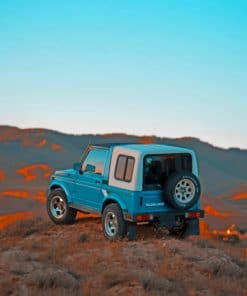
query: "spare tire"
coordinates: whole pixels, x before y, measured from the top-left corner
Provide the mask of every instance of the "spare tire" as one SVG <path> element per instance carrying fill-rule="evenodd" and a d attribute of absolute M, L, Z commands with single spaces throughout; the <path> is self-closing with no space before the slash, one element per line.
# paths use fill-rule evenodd
<path fill-rule="evenodd" d="M 195 175 L 188 171 L 180 171 L 182 172 L 177 172 L 171 175 L 168 179 L 165 185 L 165 190 L 164 194 L 165 202 L 171 206 L 176 209 L 182 210 L 186 210 L 190 208 L 195 204 L 196 204 L 200 197 L 201 192 L 201 188 L 200 183 L 198 179 Z"/>

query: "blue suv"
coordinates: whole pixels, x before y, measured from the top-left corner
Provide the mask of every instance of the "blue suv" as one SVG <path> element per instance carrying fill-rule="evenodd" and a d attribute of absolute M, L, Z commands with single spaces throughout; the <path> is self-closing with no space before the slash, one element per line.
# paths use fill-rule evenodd
<path fill-rule="evenodd" d="M 204 217 L 204 211 L 200 207 L 200 201 L 201 187 L 198 178 L 198 166 L 196 156 L 193 150 L 179 147 L 154 144 L 117 144 L 89 145 L 84 152 L 80 163 L 75 163 L 73 168 L 55 172 L 51 177 L 47 197 L 47 212 L 52 221 L 58 224 L 65 224 L 73 222 L 78 211 L 86 213 L 95 213 L 102 216 L 102 225 L 104 234 L 108 239 L 115 240 L 126 236 L 130 239 L 136 238 L 136 225 L 141 222 L 151 223 L 157 227 L 165 227 L 173 234 L 181 236 L 199 234 L 199 218 Z"/>

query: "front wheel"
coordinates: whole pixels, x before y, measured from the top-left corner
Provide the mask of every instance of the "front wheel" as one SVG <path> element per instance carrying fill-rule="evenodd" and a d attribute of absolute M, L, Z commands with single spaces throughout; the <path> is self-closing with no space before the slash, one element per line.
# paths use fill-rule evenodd
<path fill-rule="evenodd" d="M 117 205 L 119 204 L 108 204 L 110 205 L 106 206 L 103 212 L 102 221 L 103 230 L 105 237 L 111 240 L 115 240 L 123 238 L 126 235 L 127 231 L 127 224 L 123 217 L 123 214 L 121 208 Z"/>
<path fill-rule="evenodd" d="M 68 204 L 66 196 L 63 190 L 59 188 L 57 189 L 52 190 L 47 199 L 47 212 L 50 218 L 54 223 L 59 224 L 67 224 L 71 223 L 75 220 L 77 212 L 75 209 L 69 207 Z"/>

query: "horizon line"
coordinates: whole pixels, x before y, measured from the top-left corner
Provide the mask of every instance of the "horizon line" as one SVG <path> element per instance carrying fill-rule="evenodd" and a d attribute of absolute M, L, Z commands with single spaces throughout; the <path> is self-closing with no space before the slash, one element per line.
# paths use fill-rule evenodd
<path fill-rule="evenodd" d="M 37 127 L 19 127 L 14 125 L 4 124 L 0 124 L 0 127 L 15 128 L 21 130 L 27 130 L 25 131 L 32 130 L 40 130 L 54 132 L 66 135 L 75 136 L 106 136 L 106 137 L 111 135 L 114 136 L 118 136 L 116 135 L 122 136 L 139 137 L 137 138 L 147 137 L 163 139 L 175 140 L 192 139 L 199 141 L 202 143 L 206 144 L 218 149 L 225 150 L 238 150 L 242 151 L 247 152 L 247 147 L 245 148 L 241 148 L 236 146 L 232 146 L 226 147 L 218 146 L 210 142 L 205 141 L 200 138 L 191 136 L 174 137 L 170 137 L 154 135 L 140 134 L 141 135 L 134 134 L 130 134 L 123 132 L 117 132 L 97 133 L 71 133 L 53 129 L 49 128 Z"/>

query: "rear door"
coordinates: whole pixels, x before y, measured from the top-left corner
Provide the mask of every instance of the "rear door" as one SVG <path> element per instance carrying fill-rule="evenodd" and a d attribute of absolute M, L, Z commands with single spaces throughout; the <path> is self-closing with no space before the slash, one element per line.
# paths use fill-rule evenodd
<path fill-rule="evenodd" d="M 94 209 L 98 210 L 100 198 L 102 193 L 101 192 L 102 183 L 106 161 L 108 156 L 108 150 L 101 148 L 93 148 L 88 151 L 88 153 L 86 157 L 82 164 L 82 173 L 78 175 L 73 187 L 73 191 L 74 203 L 79 205 L 83 207 L 83 206 Z"/>
<path fill-rule="evenodd" d="M 164 189 L 166 185 L 167 181 L 171 175 L 177 172 L 184 170 L 192 171 L 192 159 L 190 154 L 186 153 L 166 154 L 148 155 L 144 157 L 143 170 L 143 191 L 141 194 L 141 204 L 140 209 L 145 212 L 156 211 L 168 211 L 172 208 L 165 202 Z"/>

